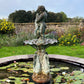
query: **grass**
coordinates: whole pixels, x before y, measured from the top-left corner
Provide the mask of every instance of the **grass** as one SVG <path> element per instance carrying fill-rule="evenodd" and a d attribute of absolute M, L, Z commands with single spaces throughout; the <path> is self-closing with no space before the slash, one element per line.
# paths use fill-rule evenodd
<path fill-rule="evenodd" d="M 59 46 L 49 47 L 47 50 L 49 54 L 55 54 L 64 55 L 76 57 L 84 58 L 84 46 L 77 45 L 79 46 Z"/>
<path fill-rule="evenodd" d="M 52 46 L 45 50 L 49 53 L 47 54 L 54 54 L 65 55 L 77 57 L 84 58 L 84 46 L 76 45 L 78 46 Z M 0 48 L 0 58 L 9 56 L 20 55 L 30 54 L 34 54 L 36 50 L 30 46 L 20 46 L 16 47 L 4 47 Z"/>
<path fill-rule="evenodd" d="M 15 55 L 19 55 L 30 54 L 34 54 L 35 50 L 36 49 L 34 49 L 30 46 L 20 46 L 16 47 L 4 47 L 0 48 L 0 58 L 3 57 L 11 56 Z"/>

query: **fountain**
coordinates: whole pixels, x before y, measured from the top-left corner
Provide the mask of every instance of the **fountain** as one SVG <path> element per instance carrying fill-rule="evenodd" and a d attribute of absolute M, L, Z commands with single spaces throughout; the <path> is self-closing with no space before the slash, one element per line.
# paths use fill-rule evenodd
<path fill-rule="evenodd" d="M 51 77 L 50 72 L 49 59 L 48 54 L 45 50 L 46 48 L 52 45 L 57 44 L 57 40 L 55 39 L 46 39 L 45 36 L 45 32 L 46 26 L 45 22 L 47 17 L 47 12 L 46 14 L 45 7 L 43 6 L 39 6 L 37 10 L 38 13 L 36 14 L 35 25 L 35 32 L 34 33 L 37 38 L 37 39 L 30 40 L 26 41 L 24 41 L 24 43 L 30 45 L 34 48 L 38 50 L 36 51 L 33 59 L 33 73 L 32 78 L 35 82 L 40 83 L 44 83 L 50 81 Z"/>
<path fill-rule="evenodd" d="M 73 57 L 60 55 L 48 55 L 48 53 L 44 50 L 50 46 L 58 44 L 56 39 L 46 39 L 45 32 L 46 26 L 45 21 L 47 17 L 47 12 L 46 14 L 45 8 L 44 6 L 40 6 L 37 11 L 39 12 L 36 14 L 35 25 L 35 32 L 34 32 L 36 37 L 37 37 L 36 39 L 28 40 L 24 41 L 24 43 L 31 46 L 37 50 L 34 55 L 23 55 L 13 56 L 2 58 L 0 58 L 0 84 L 36 84 L 40 83 L 47 84 L 84 84 L 84 59 L 80 58 Z M 32 60 L 32 56 L 33 58 L 33 63 Z M 49 61 L 50 59 L 50 63 Z"/>

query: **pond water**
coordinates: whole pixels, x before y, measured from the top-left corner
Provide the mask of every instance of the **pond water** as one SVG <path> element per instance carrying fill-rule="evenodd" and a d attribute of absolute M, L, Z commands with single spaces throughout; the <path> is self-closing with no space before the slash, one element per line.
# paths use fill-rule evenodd
<path fill-rule="evenodd" d="M 32 80 L 33 68 L 33 61 L 19 62 L 14 61 L 14 63 L 9 64 L 5 66 L 0 67 L 0 84 L 37 84 Z M 82 68 L 68 63 L 56 61 L 57 60 L 50 60 L 50 73 L 52 76 L 52 78 L 50 82 L 48 83 L 45 84 L 84 84 L 84 69 Z"/>

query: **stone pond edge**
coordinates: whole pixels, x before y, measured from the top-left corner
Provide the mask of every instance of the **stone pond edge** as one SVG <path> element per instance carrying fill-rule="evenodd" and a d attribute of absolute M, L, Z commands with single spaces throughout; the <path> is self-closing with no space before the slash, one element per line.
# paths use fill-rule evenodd
<path fill-rule="evenodd" d="M 79 66 L 84 67 L 84 59 L 82 58 L 75 57 L 62 55 L 51 54 L 47 55 L 50 57 L 48 58 L 53 58 L 59 60 L 73 64 L 75 64 Z M 33 54 L 28 54 L 30 55 L 20 55 L 12 56 L 1 58 L 0 59 L 0 64 L 2 64 L 12 61 L 23 60 L 31 58 L 33 58 Z"/>

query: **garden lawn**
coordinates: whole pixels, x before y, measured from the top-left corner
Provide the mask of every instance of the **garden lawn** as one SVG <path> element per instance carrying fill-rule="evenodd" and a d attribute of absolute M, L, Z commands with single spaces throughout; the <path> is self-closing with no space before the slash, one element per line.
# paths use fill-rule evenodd
<path fill-rule="evenodd" d="M 46 50 L 48 53 L 49 54 L 55 54 L 64 55 L 76 57 L 84 58 L 84 46 L 76 45 L 78 46 L 52 46 L 46 49 Z M 30 46 L 20 46 L 16 47 L 4 47 L 0 48 L 0 58 L 9 56 L 20 55 L 33 54 L 34 54 L 36 50 Z"/>

